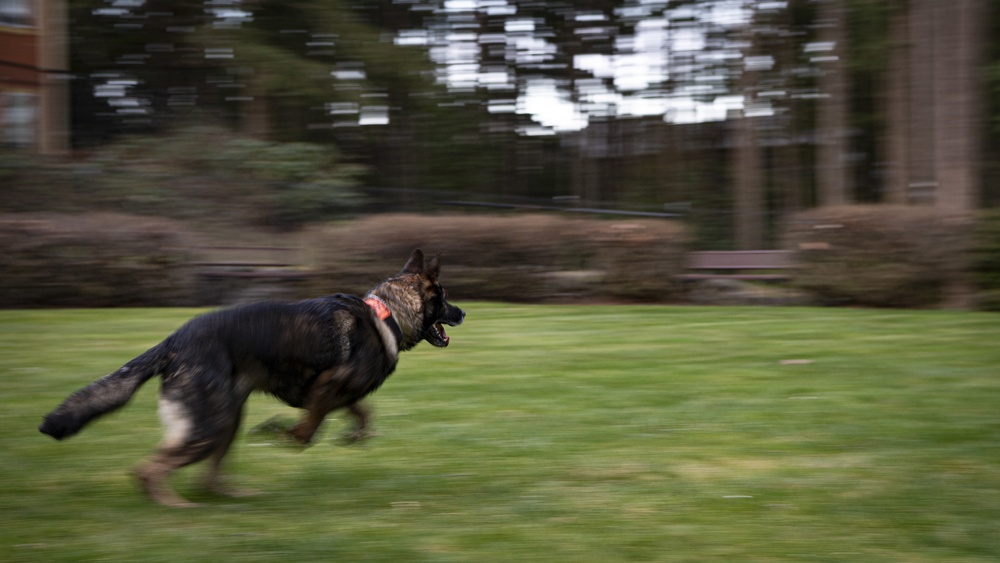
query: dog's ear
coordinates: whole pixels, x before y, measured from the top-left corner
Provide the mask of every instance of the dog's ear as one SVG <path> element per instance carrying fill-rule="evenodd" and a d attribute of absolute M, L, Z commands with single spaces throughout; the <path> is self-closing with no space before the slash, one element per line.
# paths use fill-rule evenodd
<path fill-rule="evenodd" d="M 440 272 L 440 264 L 438 255 L 434 255 L 430 260 L 429 263 L 423 273 L 424 277 L 432 283 L 436 283 Z"/>
<path fill-rule="evenodd" d="M 416 274 L 420 274 L 424 272 L 424 256 L 421 250 L 418 248 L 414 250 L 400 273 Z"/>

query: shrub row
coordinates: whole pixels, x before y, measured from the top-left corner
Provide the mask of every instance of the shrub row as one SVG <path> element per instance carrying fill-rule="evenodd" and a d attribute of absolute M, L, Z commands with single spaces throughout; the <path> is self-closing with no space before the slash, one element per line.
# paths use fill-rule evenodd
<path fill-rule="evenodd" d="M 127 137 L 71 159 L 48 158 L 0 148 L 0 184 L 5 191 L 0 203 L 1 213 L 45 212 L 52 213 L 135 212 L 183 220 L 294 230 L 309 222 L 343 217 L 356 211 L 364 201 L 357 190 L 364 168 L 347 162 L 329 145 L 269 142 L 238 136 L 222 127 L 208 125 L 179 128 L 159 137 Z"/>
<path fill-rule="evenodd" d="M 235 279 L 233 285 L 199 278 L 190 240 L 182 224 L 167 220 L 107 213 L 83 215 L 0 215 L 0 250 L 6 258 L 0 265 L 0 307 L 73 307 L 189 305 L 229 302 L 248 296 L 302 297 L 337 292 L 363 293 L 385 276 L 397 271 L 415 246 L 442 255 L 445 282 L 451 293 L 464 299 L 493 299 L 517 301 L 552 301 L 576 299 L 667 301 L 676 297 L 679 287 L 674 278 L 682 266 L 686 240 L 683 226 L 661 221 L 607 221 L 537 215 L 499 216 L 461 216 L 382 215 L 313 228 L 302 234 L 304 265 L 312 274 L 305 282 L 268 289 L 268 281 Z"/>
<path fill-rule="evenodd" d="M 156 305 L 181 305 L 190 303 L 194 277 L 188 265 L 190 261 L 186 249 L 190 245 L 177 233 L 181 230 L 171 221 L 115 214 L 91 214 L 87 215 L 0 215 L 0 252 L 3 256 L 0 266 L 0 307 L 90 307 Z"/>
<path fill-rule="evenodd" d="M 937 305 L 952 292 L 969 291 L 962 286 L 968 266 L 969 219 L 945 215 L 930 207 L 879 205 L 861 205 L 812 209 L 795 215 L 785 229 L 785 245 L 794 252 L 798 267 L 793 276 L 793 284 L 809 292 L 823 304 L 901 307 L 927 307 Z"/>
<path fill-rule="evenodd" d="M 976 289 L 978 293 L 978 304 L 981 309 L 992 311 L 1000 311 L 1000 210 L 993 210 L 980 214 L 976 221 L 971 249 L 971 269 Z"/>
<path fill-rule="evenodd" d="M 297 297 L 339 292 L 363 293 L 386 275 L 396 272 L 414 247 L 443 255 L 443 280 L 453 295 L 462 299 L 492 299 L 513 301 L 616 300 L 664 302 L 684 299 L 675 276 L 682 271 L 687 242 L 686 230 L 678 223 L 655 220 L 612 221 L 563 216 L 529 214 L 501 216 L 445 215 L 382 215 L 310 228 L 301 235 L 304 265 L 313 274 L 303 283 L 283 286 L 284 296 Z M 981 309 L 1000 310 L 1000 213 L 985 213 L 975 221 L 942 215 L 929 207 L 853 206 L 812 210 L 795 215 L 785 228 L 784 245 L 793 251 L 799 267 L 793 271 L 792 284 L 824 304 L 931 308 L 960 291 L 976 294 Z M 73 307 L 204 304 L 231 301 L 235 294 L 266 296 L 243 282 L 234 288 L 215 285 L 210 301 L 193 265 L 195 258 L 182 224 L 167 220 L 115 214 L 66 215 L 0 214 L 0 307 Z"/>
<path fill-rule="evenodd" d="M 451 293 L 465 298 L 523 301 L 547 301 L 577 298 L 665 301 L 675 298 L 680 289 L 674 277 L 682 268 L 687 239 L 682 224 L 656 220 L 612 221 L 529 214 L 505 216 L 423 215 L 380 215 L 311 230 L 308 247 L 313 249 L 312 266 L 317 272 L 318 294 L 336 289 L 361 293 L 380 280 L 377 276 L 397 271 L 413 248 L 420 247 L 428 254 L 442 254 L 443 280 Z"/>

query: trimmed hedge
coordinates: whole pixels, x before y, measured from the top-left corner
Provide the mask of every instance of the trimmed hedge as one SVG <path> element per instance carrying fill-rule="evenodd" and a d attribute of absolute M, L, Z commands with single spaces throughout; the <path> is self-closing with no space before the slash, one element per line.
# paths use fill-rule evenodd
<path fill-rule="evenodd" d="M 0 215 L 0 303 L 0 307 L 87 307 L 190 304 L 194 275 L 188 266 L 187 245 L 175 223 L 161 219 L 104 213 L 84 215 Z"/>
<path fill-rule="evenodd" d="M 436 215 L 379 215 L 314 229 L 307 235 L 307 247 L 313 250 L 312 267 L 319 275 L 313 289 L 317 294 L 333 291 L 364 292 L 380 280 L 379 276 L 397 272 L 413 248 L 420 247 L 428 254 L 441 253 L 444 283 L 452 295 L 465 299 L 491 299 L 515 301 L 554 301 L 579 298 L 666 301 L 678 295 L 679 286 L 674 276 L 681 271 L 687 240 L 686 230 L 679 223 L 653 220 L 606 221 L 535 214 L 500 216 Z"/>
<path fill-rule="evenodd" d="M 977 216 L 971 251 L 971 265 L 974 282 L 978 291 L 977 300 L 979 308 L 990 311 L 1000 311 L 1000 210 L 990 210 Z"/>
<path fill-rule="evenodd" d="M 0 148 L 0 182 L 5 194 L 0 200 L 0 213 L 79 213 L 112 212 L 131 214 L 138 210 L 145 214 L 239 228 L 261 227 L 292 231 L 310 222 L 343 217 L 356 211 L 364 202 L 357 189 L 365 168 L 347 162 L 331 145 L 268 142 L 240 136 L 220 126 L 199 125 L 178 128 L 162 135 L 126 137 L 71 159 L 51 158 Z"/>
<path fill-rule="evenodd" d="M 870 206 L 858 205 L 815 209 L 795 214 L 786 226 L 784 240 L 785 246 L 795 252 L 799 267 L 793 273 L 793 284 L 811 293 L 826 304 L 886 307 L 927 307 L 937 305 L 963 282 L 966 269 L 969 222 L 965 217 L 943 215 L 935 208 L 886 205 Z"/>
<path fill-rule="evenodd" d="M 314 227 L 294 237 L 302 242 L 304 266 L 313 274 L 299 284 L 281 286 L 287 297 L 305 297 L 337 292 L 364 293 L 384 276 L 396 272 L 414 247 L 443 255 L 445 285 L 455 298 L 555 302 L 572 300 L 669 302 L 685 298 L 675 275 L 682 273 L 689 235 L 680 223 L 657 220 L 608 220 L 538 214 L 504 215 L 398 215 L 373 215 L 363 219 Z M 889 206 L 853 206 L 810 210 L 795 215 L 785 229 L 784 240 L 800 267 L 792 272 L 792 283 L 825 304 L 906 307 L 932 307 L 962 291 L 976 292 L 981 309 L 1000 310 L 1000 212 L 984 213 L 975 221 L 942 215 L 932 208 Z M 192 243 L 180 224 L 164 219 L 106 213 L 83 215 L 0 214 L 0 307 L 72 307 L 190 305 L 207 303 L 193 264 Z M 246 283 L 236 289 L 247 294 L 255 289 Z M 233 295 L 223 295 L 218 302 L 232 301 Z"/>

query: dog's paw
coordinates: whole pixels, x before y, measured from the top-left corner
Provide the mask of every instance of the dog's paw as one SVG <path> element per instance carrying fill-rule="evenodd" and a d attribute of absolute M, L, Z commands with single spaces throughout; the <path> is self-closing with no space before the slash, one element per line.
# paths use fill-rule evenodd
<path fill-rule="evenodd" d="M 341 435 L 337 442 L 341 445 L 346 446 L 355 445 L 359 445 L 374 437 L 380 436 L 380 433 L 364 429 L 360 429 L 353 432 Z"/>
<path fill-rule="evenodd" d="M 290 419 L 279 416 L 275 416 L 255 426 L 248 431 L 248 435 L 264 435 L 262 436 L 285 434 L 294 426 L 294 421 Z"/>
<path fill-rule="evenodd" d="M 309 444 L 304 444 L 295 438 L 291 432 L 295 425 L 295 421 L 290 419 L 279 416 L 275 416 L 255 426 L 248 431 L 248 438 L 254 442 L 287 447 L 292 447 L 298 449 L 303 449 L 307 448 Z"/>

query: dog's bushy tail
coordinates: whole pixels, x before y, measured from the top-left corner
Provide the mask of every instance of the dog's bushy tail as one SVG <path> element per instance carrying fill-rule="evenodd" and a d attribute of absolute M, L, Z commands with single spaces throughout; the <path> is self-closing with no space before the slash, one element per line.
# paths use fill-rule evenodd
<path fill-rule="evenodd" d="M 38 430 L 60 441 L 77 433 L 87 424 L 96 418 L 119 409 L 127 403 L 141 385 L 162 371 L 168 359 L 168 341 L 164 341 L 129 362 L 111 374 L 107 375 L 70 395 L 60 406 L 45 416 Z"/>

